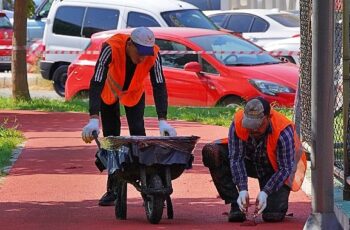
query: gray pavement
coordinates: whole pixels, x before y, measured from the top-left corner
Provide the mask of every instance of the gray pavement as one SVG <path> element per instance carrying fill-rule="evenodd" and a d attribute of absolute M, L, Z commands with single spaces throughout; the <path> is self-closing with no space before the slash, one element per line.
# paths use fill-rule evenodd
<path fill-rule="evenodd" d="M 61 97 L 52 89 L 52 85 L 51 81 L 50 81 L 43 79 L 39 73 L 28 73 L 27 77 L 29 86 L 30 96 L 33 98 L 41 98 L 56 99 L 63 100 L 65 99 Z M 5 97 L 10 97 L 12 94 L 12 74 L 9 70 L 9 72 L 0 72 L 0 96 Z"/>
<path fill-rule="evenodd" d="M 29 89 L 31 98 L 42 98 L 53 99 L 64 100 L 64 98 L 59 96 L 54 90 L 35 89 L 34 89 Z M 8 97 L 12 96 L 12 89 L 10 88 L 0 88 L 0 97 Z"/>

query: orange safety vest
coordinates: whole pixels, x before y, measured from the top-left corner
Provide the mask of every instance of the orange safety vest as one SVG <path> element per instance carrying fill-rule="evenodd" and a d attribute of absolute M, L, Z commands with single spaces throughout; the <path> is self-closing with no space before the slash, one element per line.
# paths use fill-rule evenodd
<path fill-rule="evenodd" d="M 118 99 L 121 104 L 130 107 L 136 105 L 139 101 L 141 97 L 144 92 L 144 82 L 149 73 L 150 69 L 154 64 L 159 50 L 158 46 L 154 46 L 154 56 L 146 56 L 144 60 L 141 63 L 137 64 L 135 71 L 128 89 L 124 91 L 122 90 L 124 85 L 126 69 L 126 43 L 130 36 L 123 34 L 116 34 L 106 41 L 110 46 L 112 50 L 112 59 L 109 65 L 107 77 L 106 82 L 102 91 L 101 98 L 105 104 L 109 105 L 115 103 Z"/>
<path fill-rule="evenodd" d="M 280 113 L 271 108 L 271 117 L 272 133 L 268 135 L 267 140 L 267 152 L 269 161 L 273 167 L 274 171 L 278 170 L 277 154 L 276 150 L 278 141 L 281 131 L 285 129 L 287 126 L 292 125 L 294 132 L 294 140 L 295 150 L 294 165 L 293 170 L 289 177 L 286 179 L 285 183 L 290 187 L 292 191 L 298 191 L 300 188 L 304 179 L 305 174 L 307 165 L 306 155 L 302 148 L 302 146 L 298 136 L 295 131 L 294 124 L 284 116 Z M 242 109 L 235 114 L 234 121 L 235 127 L 235 131 L 237 135 L 241 140 L 246 141 L 248 140 L 249 134 L 248 130 L 242 126 L 243 115 L 244 113 Z M 214 143 L 228 143 L 228 138 L 218 140 Z"/>

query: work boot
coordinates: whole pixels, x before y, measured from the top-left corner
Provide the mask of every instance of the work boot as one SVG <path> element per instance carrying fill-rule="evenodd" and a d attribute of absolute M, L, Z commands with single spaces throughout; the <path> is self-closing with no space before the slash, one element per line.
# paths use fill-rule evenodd
<path fill-rule="evenodd" d="M 114 206 L 115 204 L 115 202 L 116 198 L 117 198 L 115 193 L 111 191 L 107 191 L 101 198 L 99 201 L 99 206 Z"/>
<path fill-rule="evenodd" d="M 117 185 L 118 181 L 116 177 L 113 175 L 108 175 L 107 182 L 107 192 L 103 195 L 99 201 L 99 206 L 111 206 L 115 205 L 115 201 L 117 197 Z"/>
<path fill-rule="evenodd" d="M 231 222 L 242 222 L 246 220 L 246 216 L 239 208 L 237 203 L 231 203 L 231 208 L 230 212 L 228 216 L 228 221 Z"/>
<path fill-rule="evenodd" d="M 285 217 L 285 213 L 279 212 L 270 212 L 266 213 L 263 213 L 262 215 L 262 219 L 266 222 L 279 222 L 283 221 Z"/>

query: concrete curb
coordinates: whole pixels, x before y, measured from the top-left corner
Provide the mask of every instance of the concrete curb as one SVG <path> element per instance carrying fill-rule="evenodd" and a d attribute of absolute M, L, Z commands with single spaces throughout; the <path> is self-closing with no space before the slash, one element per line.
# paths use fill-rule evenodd
<path fill-rule="evenodd" d="M 0 88 L 10 88 L 12 85 L 12 74 L 11 72 L 7 72 L 5 73 L 0 73 Z M 27 75 L 28 85 L 31 86 L 39 85 L 44 81 L 48 81 L 44 79 L 43 79 L 40 74 L 36 74 L 28 73 Z"/>
<path fill-rule="evenodd" d="M 7 176 L 9 173 L 9 172 L 16 161 L 22 152 L 22 150 L 23 150 L 25 146 L 25 142 L 24 142 L 20 144 L 12 151 L 12 152 L 10 160 L 10 164 L 0 169 L 0 172 L 5 173 Z"/>

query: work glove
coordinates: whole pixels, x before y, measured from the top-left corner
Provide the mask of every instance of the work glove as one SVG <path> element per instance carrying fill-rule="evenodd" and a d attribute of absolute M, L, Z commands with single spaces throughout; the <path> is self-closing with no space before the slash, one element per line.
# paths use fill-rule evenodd
<path fill-rule="evenodd" d="M 159 125 L 160 135 L 163 136 L 168 136 L 166 135 L 172 136 L 176 136 L 177 134 L 175 129 L 169 124 L 164 120 L 159 120 Z"/>
<path fill-rule="evenodd" d="M 247 210 L 249 203 L 249 195 L 247 190 L 243 190 L 239 192 L 239 197 L 238 195 L 237 203 L 241 211 L 245 213 Z"/>
<path fill-rule="evenodd" d="M 262 191 L 258 194 L 256 201 L 257 211 L 258 211 L 257 214 L 261 214 L 266 207 L 267 205 L 267 200 L 268 194 L 267 196 L 266 192 Z"/>
<path fill-rule="evenodd" d="M 90 122 L 85 126 L 84 127 L 82 131 L 82 138 L 85 143 L 91 143 L 91 142 L 94 138 L 92 134 L 94 130 L 95 131 L 99 134 L 99 119 L 97 118 L 92 118 L 88 121 Z"/>

